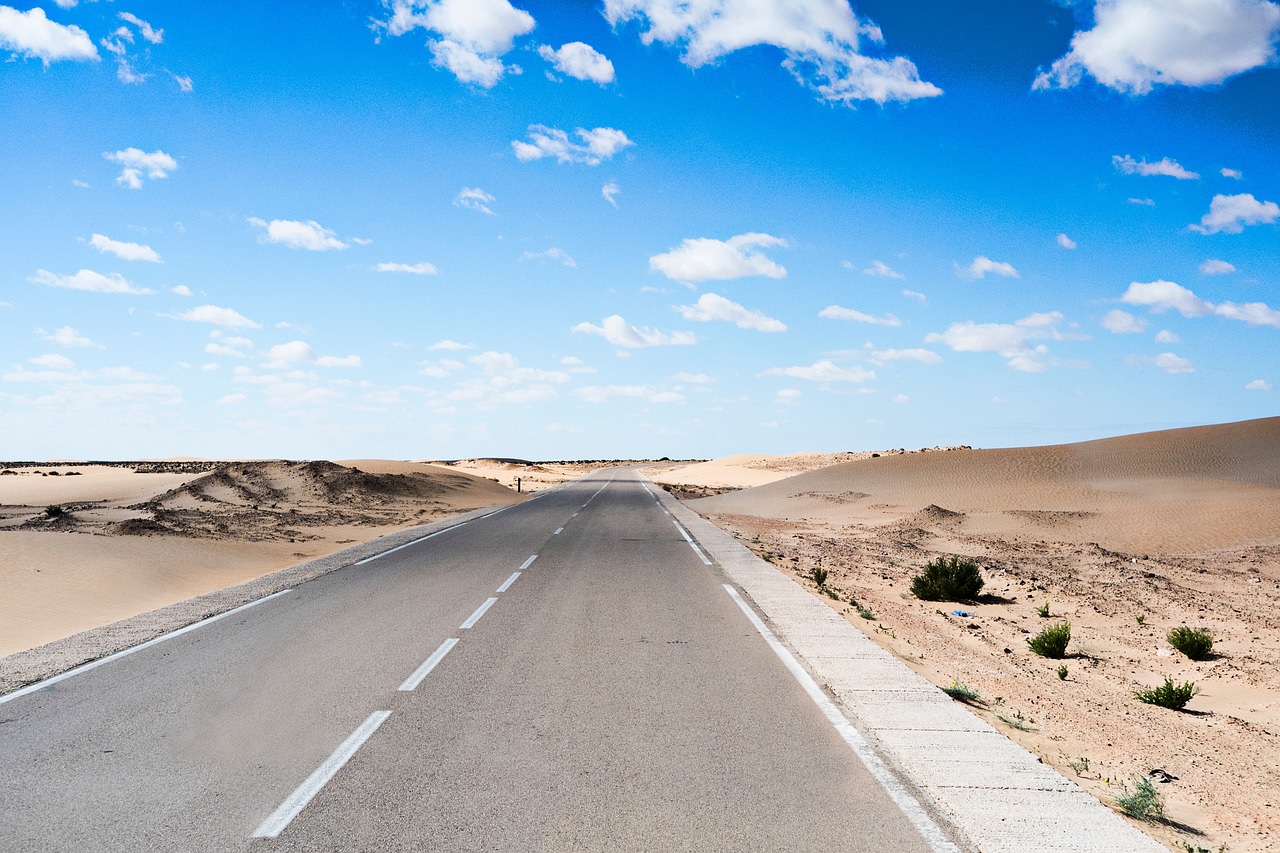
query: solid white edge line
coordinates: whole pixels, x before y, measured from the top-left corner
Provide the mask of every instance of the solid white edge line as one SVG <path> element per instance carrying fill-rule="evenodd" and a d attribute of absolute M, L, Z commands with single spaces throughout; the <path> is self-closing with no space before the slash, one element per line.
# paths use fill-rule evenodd
<path fill-rule="evenodd" d="M 460 640 L 456 638 L 448 638 L 398 687 L 398 691 L 413 691 L 421 682 Z"/>
<path fill-rule="evenodd" d="M 273 838 L 279 835 L 313 798 L 354 755 L 360 747 L 393 712 L 387 710 L 374 712 L 300 785 L 281 804 L 251 835 L 255 838 Z"/>
<path fill-rule="evenodd" d="M 521 571 L 516 571 L 500 586 L 495 590 L 499 593 L 505 593 L 521 575 Z"/>
<path fill-rule="evenodd" d="M 363 559 L 352 565 L 363 565 L 419 543 L 456 529 L 467 524 L 469 522 L 461 522 L 459 523 L 411 541 Z M 489 513 L 492 515 L 497 513 Z"/>
<path fill-rule="evenodd" d="M 712 565 L 712 562 L 697 544 L 683 526 L 672 517 L 673 522 L 686 541 L 699 557 L 705 565 Z"/>
<path fill-rule="evenodd" d="M 0 697 L 0 705 L 53 685 L 59 682 L 147 648 L 235 614 L 285 594 L 294 590 L 285 589 L 234 608 L 223 613 L 212 616 L 159 636 L 135 646 L 116 652 L 100 659 L 83 664 L 60 674 L 24 687 Z"/>
<path fill-rule="evenodd" d="M 490 597 L 475 610 L 460 627 L 460 629 L 468 629 L 473 627 L 487 611 L 498 599 L 495 597 Z"/>
<path fill-rule="evenodd" d="M 527 569 L 538 557 L 537 553 L 529 557 L 523 562 L 519 568 L 521 572 Z"/>
<path fill-rule="evenodd" d="M 849 721 L 790 652 L 764 623 L 731 584 L 723 584 L 724 588 L 790 672 L 866 768 L 882 787 L 933 850 L 960 853 L 960 849 L 949 840 L 912 794 L 904 788 L 863 736 Z"/>
<path fill-rule="evenodd" d="M 554 532 L 553 535 L 558 535 L 562 533 L 564 529 L 563 527 L 559 527 L 561 528 L 557 528 Z"/>

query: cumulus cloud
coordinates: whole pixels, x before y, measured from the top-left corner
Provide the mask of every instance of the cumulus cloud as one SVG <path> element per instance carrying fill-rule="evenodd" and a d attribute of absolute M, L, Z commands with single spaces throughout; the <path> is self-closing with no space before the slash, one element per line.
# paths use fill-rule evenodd
<path fill-rule="evenodd" d="M 572 328 L 573 332 L 599 336 L 615 346 L 626 348 L 640 348 L 673 345 L 691 345 L 696 343 L 696 337 L 688 332 L 665 333 L 654 329 L 637 327 L 628 323 L 620 315 L 613 315 L 603 319 L 600 326 L 585 322 L 577 324 Z"/>
<path fill-rule="evenodd" d="M 156 251 L 149 246 L 136 243 L 115 241 L 103 235 L 94 233 L 89 241 L 90 245 L 102 253 L 114 255 L 122 259 L 132 261 L 143 261 L 155 263 L 161 263 L 162 259 Z"/>
<path fill-rule="evenodd" d="M 143 177 L 154 180 L 166 178 L 179 167 L 175 158 L 159 149 L 149 153 L 135 147 L 130 147 L 113 152 L 103 152 L 104 159 L 122 165 L 122 170 L 115 183 L 131 189 L 139 189 L 144 185 Z"/>
<path fill-rule="evenodd" d="M 268 351 L 268 367 L 281 368 L 304 363 L 325 367 L 360 367 L 362 362 L 359 356 L 351 355 L 343 357 L 329 356 L 318 356 L 309 344 L 303 341 L 293 341 L 273 346 Z"/>
<path fill-rule="evenodd" d="M 577 128 L 574 133 L 582 142 L 571 141 L 566 131 L 541 125 L 529 125 L 528 142 L 516 140 L 511 143 L 517 159 L 526 162 L 553 156 L 559 163 L 576 163 L 595 166 L 611 158 L 620 151 L 635 144 L 623 131 L 606 127 L 599 127 L 592 129 Z"/>
<path fill-rule="evenodd" d="M 419 275 L 436 275 L 439 271 L 433 264 L 426 262 L 421 262 L 413 264 L 390 262 L 383 262 L 376 265 L 375 270 L 379 272 L 405 273 Z"/>
<path fill-rule="evenodd" d="M 619 207 L 615 197 L 620 194 L 621 190 L 618 184 L 614 181 L 610 181 L 602 187 L 601 194 L 604 199 L 615 208 Z"/>
<path fill-rule="evenodd" d="M 1238 180 L 1243 179 L 1243 172 L 1239 170 L 1230 168 L 1222 168 L 1220 173 L 1223 177 Z"/>
<path fill-rule="evenodd" d="M 1280 219 L 1280 205 L 1272 201 L 1260 202 L 1251 193 L 1232 195 L 1216 194 L 1212 199 L 1209 212 L 1204 215 L 1199 223 L 1188 226 L 1190 230 L 1207 235 L 1215 234 L 1221 232 L 1234 234 L 1242 232 L 1244 225 L 1271 224 Z"/>
<path fill-rule="evenodd" d="M 618 398 L 639 398 L 650 404 L 682 403 L 686 401 L 685 396 L 677 392 L 668 391 L 652 386 L 628 385 L 609 385 L 605 386 L 584 386 L 573 390 L 574 394 L 589 403 L 606 403 Z"/>
<path fill-rule="evenodd" d="M 210 305 L 202 305 L 177 315 L 177 318 L 189 321 L 206 323 L 231 328 L 245 328 L 258 329 L 262 326 L 232 309 Z"/>
<path fill-rule="evenodd" d="M 495 201 L 495 197 L 480 188 L 463 187 L 452 203 L 456 206 L 477 211 L 491 216 L 496 215 L 490 206 Z"/>
<path fill-rule="evenodd" d="M 909 348 L 907 349 L 890 349 L 873 351 L 871 357 L 874 362 L 903 361 L 913 361 L 924 364 L 937 364 L 943 361 L 942 357 L 933 351 L 922 348 Z"/>
<path fill-rule="evenodd" d="M 727 242 L 708 238 L 686 238 L 678 248 L 650 257 L 649 268 L 662 273 L 672 280 L 688 284 L 711 280 L 727 280 L 750 276 L 763 276 L 777 279 L 784 278 L 788 271 L 758 250 L 773 247 L 786 247 L 789 243 L 784 239 L 761 233 L 748 233 L 731 237 Z"/>
<path fill-rule="evenodd" d="M 984 256 L 977 256 L 967 268 L 960 268 L 957 264 L 957 272 L 961 277 L 971 280 L 983 279 L 989 274 L 1012 278 L 1021 278 L 1018 270 L 1012 265 L 1006 262 L 998 262 Z"/>
<path fill-rule="evenodd" d="M 66 60 L 74 61 L 99 60 L 100 56 L 87 32 L 75 25 L 63 25 L 49 20 L 43 9 L 37 7 L 25 12 L 6 6 L 0 6 L 0 47 L 24 57 L 38 59 L 47 67 L 51 62 Z"/>
<path fill-rule="evenodd" d="M 45 334 L 40 330 L 42 339 L 56 343 L 61 346 L 72 348 L 84 348 L 99 347 L 93 341 L 79 333 L 74 327 L 64 326 L 52 333 Z"/>
<path fill-rule="evenodd" d="M 170 289 L 171 292 L 177 295 L 185 297 L 190 297 L 194 295 L 190 288 L 185 285 L 176 285 Z"/>
<path fill-rule="evenodd" d="M 873 260 L 872 265 L 862 270 L 865 275 L 895 279 L 904 279 L 904 275 L 896 271 L 880 260 Z"/>
<path fill-rule="evenodd" d="M 1147 322 L 1138 318 L 1131 314 L 1122 310 L 1117 309 L 1109 311 L 1103 318 L 1101 324 L 1104 329 L 1116 334 L 1133 333 L 1142 333 L 1147 327 Z"/>
<path fill-rule="evenodd" d="M 156 29 L 149 23 L 128 12 L 120 12 L 119 18 L 137 27 L 140 33 L 145 40 L 153 44 L 159 44 L 163 42 L 163 29 Z"/>
<path fill-rule="evenodd" d="M 843 368 L 828 360 L 822 360 L 808 366 L 774 367 L 763 372 L 758 376 L 781 376 L 823 383 L 842 382 L 851 382 L 860 383 L 875 379 L 875 372 L 859 367 Z"/>
<path fill-rule="evenodd" d="M 102 274 L 85 268 L 72 275 L 60 276 L 40 268 L 35 276 L 27 279 L 32 282 L 58 288 L 101 293 L 134 294 L 150 294 L 156 291 L 133 285 L 121 275 L 116 273 Z"/>
<path fill-rule="evenodd" d="M 1280 7 L 1269 0 L 1096 0 L 1093 9 L 1093 28 L 1075 32 L 1068 52 L 1035 78 L 1034 89 L 1067 88 L 1077 85 L 1087 73 L 1107 88 L 1139 95 L 1148 93 L 1155 85 L 1210 86 L 1273 61 L 1275 54 L 1274 42 L 1280 33 Z"/>
<path fill-rule="evenodd" d="M 1231 263 L 1217 259 L 1206 259 L 1199 267 L 1200 273 L 1207 276 L 1221 275 L 1233 273 L 1237 271 L 1235 267 Z"/>
<path fill-rule="evenodd" d="M 880 47 L 885 41 L 877 25 L 857 16 L 848 3 L 831 0 L 703 0 L 693 3 L 670 0 L 605 0 L 605 16 L 613 26 L 634 19 L 648 24 L 641 40 L 678 45 L 683 49 L 682 61 L 691 68 L 702 67 L 738 50 L 759 46 L 772 46 L 784 51 L 783 66 L 801 83 L 811 88 L 824 100 L 849 104 L 863 99 L 881 103 L 939 96 L 943 92 L 936 86 L 921 79 L 914 63 L 902 56 L 882 58 L 865 54 L 863 40 Z"/>
<path fill-rule="evenodd" d="M 510 51 L 515 38 L 531 31 L 536 23 L 529 13 L 514 7 L 506 0 L 390 0 L 391 18 L 378 24 L 389 35 L 398 36 L 420 28 L 432 33 L 427 45 L 432 54 L 434 64 L 451 72 L 461 82 L 491 89 L 507 73 L 520 73 L 519 66 L 504 64 L 500 57 Z"/>
<path fill-rule="evenodd" d="M 1070 337 L 1059 329 L 1064 317 L 1060 312 L 1044 312 L 1030 315 L 1011 324 L 966 322 L 952 324 L 944 333 L 929 333 L 925 340 L 930 343 L 943 343 L 956 352 L 993 352 L 1004 358 L 1009 366 L 1018 371 L 1031 373 L 1042 372 L 1052 363 L 1046 345 L 1031 343 L 1041 339 L 1062 340 Z"/>
<path fill-rule="evenodd" d="M 821 310 L 819 316 L 831 319 L 845 320 L 869 324 L 893 327 L 901 326 L 901 322 L 895 315 L 887 314 L 883 317 L 877 317 L 855 310 L 835 305 L 831 305 Z"/>
<path fill-rule="evenodd" d="M 1256 391 L 1273 391 L 1275 386 L 1263 379 L 1256 379 L 1249 382 L 1245 385 L 1245 390 Z"/>
<path fill-rule="evenodd" d="M 577 263 L 569 254 L 562 249 L 556 247 L 552 247 L 540 252 L 525 251 L 519 258 L 520 261 L 539 260 L 550 260 L 571 268 L 577 268 Z"/>
<path fill-rule="evenodd" d="M 712 377 L 703 373 L 678 372 L 670 377 L 672 380 L 677 382 L 697 385 L 708 384 L 714 381 Z"/>
<path fill-rule="evenodd" d="M 1152 365 L 1171 375 L 1195 373 L 1195 368 L 1192 362 L 1173 353 L 1166 352 L 1153 356 L 1143 356 L 1135 355 L 1127 358 L 1126 362 L 1133 366 Z"/>
<path fill-rule="evenodd" d="M 1124 303 L 1147 307 L 1156 313 L 1161 313 L 1167 310 L 1175 310 L 1183 316 L 1190 318 L 1214 315 L 1244 322 L 1250 325 L 1280 327 L 1280 312 L 1261 302 L 1239 304 L 1228 301 L 1216 304 L 1202 299 L 1186 288 L 1170 281 L 1158 280 L 1150 283 L 1132 282 L 1121 299 Z"/>
<path fill-rule="evenodd" d="M 448 339 L 443 339 L 428 346 L 427 349 L 431 351 L 460 351 L 472 349 L 472 345 L 462 343 Z"/>
<path fill-rule="evenodd" d="M 1200 177 L 1198 173 L 1189 171 L 1176 162 L 1167 157 L 1155 163 L 1148 163 L 1145 159 L 1139 162 L 1129 155 L 1113 155 L 1112 160 L 1113 164 L 1117 170 L 1125 174 L 1135 174 L 1143 176 L 1167 176 L 1182 180 L 1194 180 Z"/>
<path fill-rule="evenodd" d="M 1058 245 L 1064 249 L 1073 250 L 1077 248 L 1077 243 L 1066 235 L 1065 233 L 1058 233 L 1056 240 Z"/>
<path fill-rule="evenodd" d="M 724 297 L 714 293 L 704 293 L 695 304 L 675 307 L 686 320 L 704 322 L 718 320 L 732 323 L 740 328 L 769 333 L 786 332 L 787 326 L 780 321 L 769 317 L 760 312 L 748 309 Z"/>
<path fill-rule="evenodd" d="M 541 45 L 538 50 L 539 55 L 551 64 L 557 71 L 580 80 L 587 80 L 603 85 L 613 82 L 615 78 L 615 70 L 611 61 L 592 47 L 582 42 L 571 42 L 563 45 L 558 49 L 554 49 L 547 45 Z"/>
<path fill-rule="evenodd" d="M 260 218 L 252 217 L 247 220 L 250 224 L 262 229 L 264 233 L 259 237 L 259 242 L 281 244 L 294 249 L 304 249 L 312 251 L 341 250 L 348 248 L 347 244 L 338 239 L 335 232 L 324 227 L 314 220 L 304 221 L 274 219 L 269 222 Z"/>
<path fill-rule="evenodd" d="M 922 293 L 904 288 L 901 293 L 905 297 L 923 304 L 927 303 L 927 296 Z"/>
<path fill-rule="evenodd" d="M 1155 341 L 1159 343 L 1176 344 L 1182 342 L 1178 335 L 1170 330 L 1160 330 L 1155 336 Z"/>

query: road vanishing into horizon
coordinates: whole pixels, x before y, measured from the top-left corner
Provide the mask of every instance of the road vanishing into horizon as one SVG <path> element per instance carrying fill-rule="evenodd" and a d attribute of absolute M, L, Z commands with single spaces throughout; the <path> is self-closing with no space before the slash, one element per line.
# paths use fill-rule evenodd
<path fill-rule="evenodd" d="M 300 851 L 333 850 L 478 851 L 926 851 L 932 849 L 867 770 L 750 620 L 720 569 L 671 517 L 634 470 L 608 469 L 544 493 L 533 499 L 354 564 L 85 672 L 0 703 L 0 851 Z"/>

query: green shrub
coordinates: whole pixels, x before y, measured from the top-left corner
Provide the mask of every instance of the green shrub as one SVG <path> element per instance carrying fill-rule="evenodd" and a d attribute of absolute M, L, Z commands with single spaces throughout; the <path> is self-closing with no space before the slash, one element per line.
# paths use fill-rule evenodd
<path fill-rule="evenodd" d="M 1035 636 L 1027 641 L 1031 651 L 1040 656 L 1055 659 L 1064 658 L 1071 635 L 1071 628 L 1069 623 L 1065 621 L 1054 625 L 1048 626 Z"/>
<path fill-rule="evenodd" d="M 967 703 L 981 703 L 982 701 L 978 691 L 964 683 L 954 679 L 950 686 L 941 688 L 943 692 L 955 700 Z"/>
<path fill-rule="evenodd" d="M 869 621 L 875 621 L 876 618 L 873 611 L 868 607 L 858 607 L 857 611 L 860 617 Z"/>
<path fill-rule="evenodd" d="M 941 557 L 927 564 L 924 573 L 913 578 L 910 591 L 919 599 L 931 601 L 966 601 L 974 599 L 980 591 L 984 583 L 977 564 L 952 555 L 949 559 Z"/>
<path fill-rule="evenodd" d="M 1201 629 L 1193 629 L 1183 624 L 1169 632 L 1167 639 L 1172 646 L 1192 660 L 1199 661 L 1204 660 L 1211 654 L 1213 643 L 1213 637 L 1208 631 Z"/>
<path fill-rule="evenodd" d="M 64 515 L 65 511 L 61 505 L 47 505 L 44 512 L 48 518 L 57 518 Z"/>
<path fill-rule="evenodd" d="M 1060 680 L 1066 680 L 1068 675 L 1068 668 L 1065 664 L 1058 667 L 1057 674 Z"/>
<path fill-rule="evenodd" d="M 1199 691 L 1195 684 L 1189 681 L 1182 684 L 1175 684 L 1171 678 L 1166 675 L 1164 683 L 1158 687 L 1136 691 L 1135 696 L 1142 702 L 1176 710 L 1181 710 Z"/>
<path fill-rule="evenodd" d="M 1134 791 L 1129 791 L 1126 786 L 1126 794 L 1117 799 L 1117 803 L 1126 814 L 1136 819 L 1146 821 L 1154 821 L 1163 816 L 1163 803 L 1159 793 L 1149 779 L 1145 778 L 1136 779 Z"/>
<path fill-rule="evenodd" d="M 816 585 L 820 587 L 824 586 L 828 576 L 828 570 L 821 567 L 814 567 L 811 572 L 811 576 Z"/>
<path fill-rule="evenodd" d="M 1048 618 L 1050 615 L 1050 606 L 1049 602 L 1045 602 L 1042 606 L 1037 607 L 1036 611 L 1039 616 L 1043 618 Z"/>

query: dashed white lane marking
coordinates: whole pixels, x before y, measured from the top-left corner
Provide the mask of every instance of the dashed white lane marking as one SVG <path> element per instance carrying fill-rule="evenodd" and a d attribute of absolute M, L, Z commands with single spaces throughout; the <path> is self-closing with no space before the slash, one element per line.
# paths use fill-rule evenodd
<path fill-rule="evenodd" d="M 498 599 L 495 597 L 490 597 L 475 610 L 460 627 L 460 629 L 467 629 L 471 628 L 476 624 Z"/>
<path fill-rule="evenodd" d="M 379 553 L 356 562 L 354 565 L 363 565 L 391 554 L 403 549 L 407 548 L 466 525 L 469 522 L 461 522 L 461 523 L 445 528 L 414 540 Z M 499 510 L 482 517 L 487 518 L 504 510 Z"/>
<path fill-rule="evenodd" d="M 238 613 L 290 592 L 293 589 L 285 589 L 239 606 L 220 614 L 215 615 L 102 658 L 79 666 L 55 676 L 29 685 L 1 697 L 0 704 L 13 700 L 53 685 L 59 682 L 129 655 Z"/>
<path fill-rule="evenodd" d="M 577 517 L 578 513 L 578 512 L 575 511 L 572 515 L 571 517 Z"/>
<path fill-rule="evenodd" d="M 398 691 L 413 691 L 421 682 L 443 659 L 454 646 L 460 641 L 456 638 L 448 638 L 398 687 Z"/>
<path fill-rule="evenodd" d="M 683 537 L 705 565 L 712 565 L 712 562 L 692 538 L 682 525 L 673 518 L 673 522 Z"/>
<path fill-rule="evenodd" d="M 520 567 L 520 571 L 525 571 L 538 557 L 537 553 L 529 557 L 522 563 Z"/>
<path fill-rule="evenodd" d="M 390 710 L 374 712 L 277 808 L 254 832 L 252 838 L 273 838 L 279 835 L 313 798 L 354 755 L 359 748 L 380 726 L 391 714 Z"/>
<path fill-rule="evenodd" d="M 838 709 L 791 653 L 776 637 L 730 584 L 724 584 L 725 589 L 760 634 L 858 758 L 934 851 L 950 853 L 959 853 L 959 848 L 949 840 L 916 799 L 896 778 L 863 736 Z"/>
<path fill-rule="evenodd" d="M 563 532 L 564 528 L 560 527 L 561 528 L 557 528 L 554 532 L 553 535 L 558 535 Z"/>
<path fill-rule="evenodd" d="M 522 573 L 520 571 L 516 571 L 496 590 L 499 593 L 505 593 L 519 577 Z"/>

